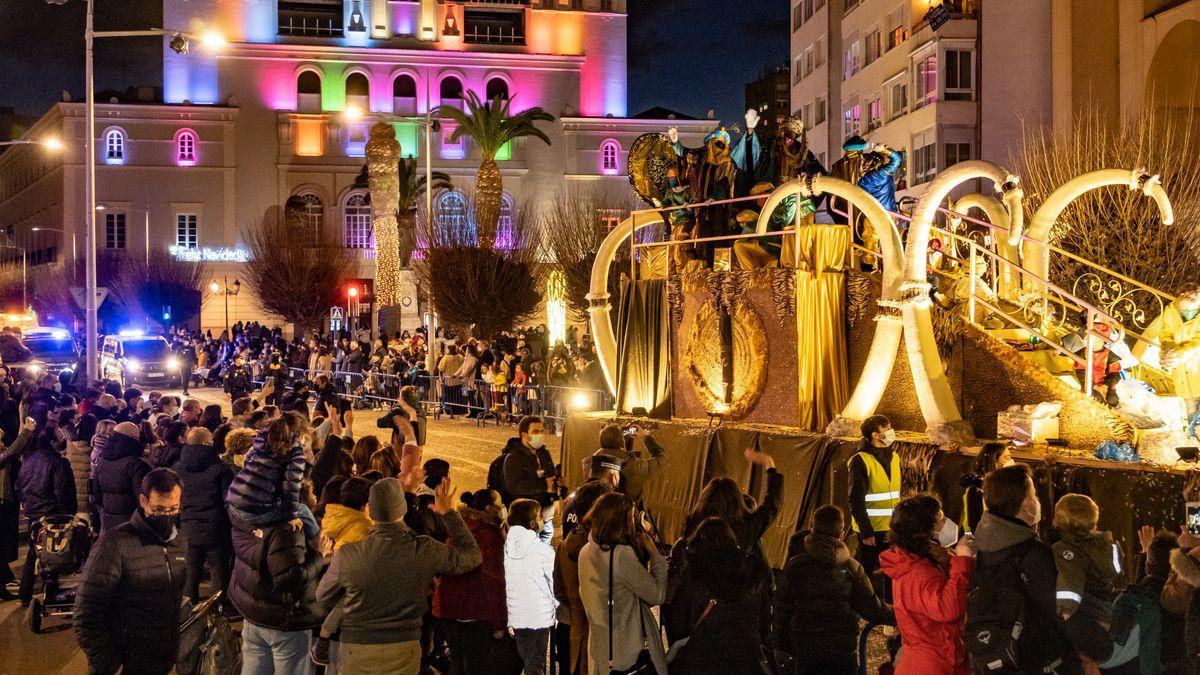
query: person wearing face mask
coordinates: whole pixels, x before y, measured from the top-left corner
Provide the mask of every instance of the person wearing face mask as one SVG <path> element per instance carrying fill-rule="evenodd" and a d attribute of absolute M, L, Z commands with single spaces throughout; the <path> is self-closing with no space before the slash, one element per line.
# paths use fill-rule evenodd
<path fill-rule="evenodd" d="M 1156 340 L 1160 347 L 1159 361 L 1162 367 L 1170 373 L 1174 386 L 1174 395 L 1187 400 L 1193 428 L 1200 423 L 1200 320 L 1196 320 L 1200 313 L 1200 290 L 1194 290 L 1182 294 L 1165 309 L 1146 330 L 1143 340 L 1135 347 L 1134 357 L 1142 358 L 1146 345 Z"/>
<path fill-rule="evenodd" d="M 1056 609 L 1056 563 L 1051 547 L 1039 539 L 1036 528 L 1041 520 L 1041 509 L 1029 467 L 1021 464 L 994 469 L 983 480 L 984 511 L 975 530 L 978 559 L 970 587 L 971 599 L 968 603 L 967 640 L 975 662 L 991 661 L 980 648 L 973 645 L 974 628 L 985 621 L 993 608 L 1000 606 L 997 602 L 989 602 L 987 596 L 1004 593 L 1024 601 L 1023 629 L 1015 642 L 1016 663 L 992 673 L 1029 673 L 1054 672 L 1063 675 L 1081 672 L 1081 666 L 1065 631 L 1065 625 Z M 1004 607 L 1013 607 L 1013 602 L 1006 602 Z"/>
<path fill-rule="evenodd" d="M 74 630 L 92 673 L 169 673 L 176 662 L 179 638 L 179 611 L 186 575 L 186 540 L 175 524 L 180 514 L 182 493 L 178 476 L 171 469 L 161 468 L 148 473 L 140 485 L 139 507 L 128 522 L 106 532 L 92 550 L 83 572 L 74 607 Z"/>
<path fill-rule="evenodd" d="M 510 438 L 503 452 L 503 485 L 508 494 L 506 504 L 511 504 L 514 499 L 530 499 L 538 502 L 542 507 L 542 518 L 544 525 L 540 536 L 544 542 L 549 543 L 553 536 L 553 521 L 555 510 L 555 499 L 554 486 L 557 475 L 555 467 L 546 445 L 543 420 L 537 416 L 525 416 L 518 425 L 519 437 Z"/>
<path fill-rule="evenodd" d="M 900 501 L 901 485 L 901 474 L 899 457 L 892 447 L 895 441 L 895 432 L 888 418 L 882 415 L 874 415 L 861 424 L 862 437 L 858 451 L 848 462 L 849 476 L 849 506 L 853 529 L 858 535 L 856 558 L 869 576 L 879 568 L 878 555 L 887 545 L 893 508 Z"/>
<path fill-rule="evenodd" d="M 1012 466 L 1014 462 L 1008 446 L 1003 443 L 985 443 L 974 461 L 970 471 L 961 479 L 961 484 L 964 489 L 961 515 L 957 522 L 965 533 L 973 533 L 979 522 L 985 509 L 983 494 L 983 485 L 984 477 L 997 468 Z"/>

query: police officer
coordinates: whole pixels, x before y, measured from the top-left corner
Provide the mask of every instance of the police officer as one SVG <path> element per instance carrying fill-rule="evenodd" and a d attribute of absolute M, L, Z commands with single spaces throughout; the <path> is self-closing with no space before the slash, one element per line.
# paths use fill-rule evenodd
<path fill-rule="evenodd" d="M 249 395 L 253 389 L 252 377 L 250 371 L 245 362 L 245 357 L 239 354 L 235 359 L 234 365 L 226 372 L 224 390 L 230 397 L 231 402 Z"/>

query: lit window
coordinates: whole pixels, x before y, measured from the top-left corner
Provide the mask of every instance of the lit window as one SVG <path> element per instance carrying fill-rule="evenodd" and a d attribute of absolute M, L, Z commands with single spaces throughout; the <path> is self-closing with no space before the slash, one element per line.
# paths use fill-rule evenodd
<path fill-rule="evenodd" d="M 125 157 L 125 143 L 126 139 L 124 133 L 118 129 L 110 129 L 104 133 L 105 160 L 106 164 L 115 165 L 123 164 Z"/>
<path fill-rule="evenodd" d="M 181 213 L 176 215 L 177 221 L 176 246 L 180 248 L 196 248 L 198 244 L 198 216 L 195 214 L 187 214 Z"/>
<path fill-rule="evenodd" d="M 345 247 L 353 249 L 373 249 L 375 246 L 373 238 L 372 217 L 371 207 L 364 192 L 353 192 L 345 201 L 343 209 L 344 237 Z"/>
<path fill-rule="evenodd" d="M 914 108 L 920 108 L 935 102 L 937 98 L 937 80 L 938 74 L 936 54 L 931 54 L 917 64 L 915 74 L 916 92 L 914 104 Z"/>
<path fill-rule="evenodd" d="M 305 70 L 297 76 L 297 109 L 301 112 L 319 112 L 322 104 L 322 82 L 320 77 L 314 70 Z"/>
<path fill-rule="evenodd" d="M 126 246 L 126 213 L 114 213 L 110 212 L 105 214 L 105 248 L 110 249 L 124 249 Z"/>
<path fill-rule="evenodd" d="M 185 130 L 178 133 L 176 137 L 177 164 L 181 166 L 193 166 L 196 162 L 196 137 L 195 133 L 189 130 Z"/>
<path fill-rule="evenodd" d="M 508 84 L 503 79 L 497 78 L 493 78 L 487 82 L 485 94 L 488 101 L 492 101 L 498 98 L 505 100 L 509 99 L 510 94 Z"/>
<path fill-rule="evenodd" d="M 476 241 L 475 227 L 468 214 L 465 201 L 460 193 L 449 191 L 443 193 L 439 198 L 435 207 L 435 216 L 438 227 L 438 238 L 452 245 L 474 245 Z"/>
<path fill-rule="evenodd" d="M 606 175 L 616 175 L 618 170 L 620 147 L 618 142 L 610 139 L 601 144 L 601 165 L 602 173 Z"/>
<path fill-rule="evenodd" d="M 868 111 L 867 126 L 868 130 L 873 130 L 879 128 L 883 123 L 883 109 L 882 100 L 879 96 L 868 102 Z"/>
<path fill-rule="evenodd" d="M 500 214 L 497 224 L 495 244 L 495 248 L 500 249 L 513 249 L 516 243 L 513 229 L 514 209 L 514 204 L 512 196 L 506 192 L 502 194 Z"/>

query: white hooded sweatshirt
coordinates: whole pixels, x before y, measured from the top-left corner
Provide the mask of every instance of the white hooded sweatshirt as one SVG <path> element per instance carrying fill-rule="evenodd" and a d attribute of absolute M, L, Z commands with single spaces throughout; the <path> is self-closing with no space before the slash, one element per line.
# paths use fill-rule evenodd
<path fill-rule="evenodd" d="M 508 620 L 508 625 L 515 629 L 536 629 L 549 628 L 555 625 L 557 602 L 553 593 L 553 572 L 555 553 L 551 546 L 542 542 L 537 533 L 520 526 L 511 526 L 504 547 L 504 562 Z"/>

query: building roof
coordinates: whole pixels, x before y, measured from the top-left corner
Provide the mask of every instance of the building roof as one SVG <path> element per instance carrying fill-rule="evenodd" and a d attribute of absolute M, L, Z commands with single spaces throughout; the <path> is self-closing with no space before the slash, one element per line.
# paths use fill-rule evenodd
<path fill-rule="evenodd" d="M 668 119 L 685 120 L 696 120 L 697 118 L 660 106 L 656 106 L 637 114 L 631 116 L 631 119 L 647 119 L 664 120 Z"/>

